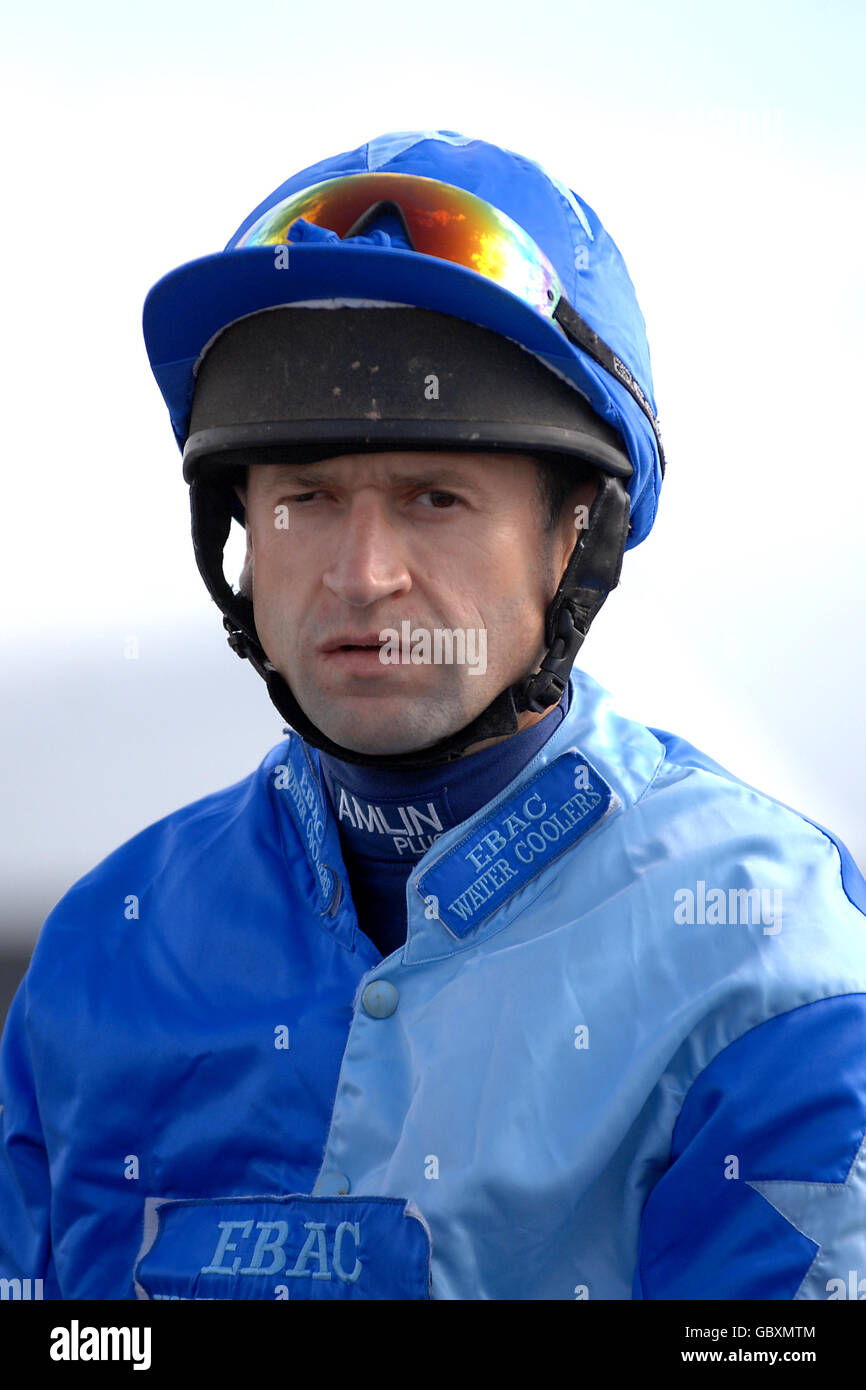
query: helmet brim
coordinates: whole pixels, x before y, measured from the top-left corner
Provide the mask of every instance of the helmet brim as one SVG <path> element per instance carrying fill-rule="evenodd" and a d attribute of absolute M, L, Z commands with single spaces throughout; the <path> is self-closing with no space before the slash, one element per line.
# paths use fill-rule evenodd
<path fill-rule="evenodd" d="M 389 304 L 428 309 L 461 318 L 502 335 L 527 350 L 587 400 L 597 415 L 616 430 L 622 422 L 600 368 L 566 338 L 561 329 L 511 292 L 483 276 L 460 265 L 404 249 L 345 245 L 307 245 L 247 248 L 220 252 L 182 265 L 154 284 L 145 301 L 143 322 L 148 358 L 171 418 L 175 436 L 182 450 L 187 442 L 197 367 L 205 350 L 221 332 L 235 321 L 268 308 L 303 303 L 368 306 Z M 629 471 L 612 457 L 597 465 L 625 476 Z M 282 269 L 275 251 L 288 250 L 288 265 Z"/>

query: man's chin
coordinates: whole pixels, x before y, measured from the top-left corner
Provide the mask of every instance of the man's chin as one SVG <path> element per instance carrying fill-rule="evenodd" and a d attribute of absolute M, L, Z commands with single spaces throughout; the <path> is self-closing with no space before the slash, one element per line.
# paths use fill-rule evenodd
<path fill-rule="evenodd" d="M 334 743 L 353 752 L 373 756 L 387 756 L 422 751 L 463 728 L 476 716 L 472 710 L 465 715 L 457 711 L 451 719 L 444 719 L 441 704 L 433 704 L 428 719 L 417 702 L 412 702 L 409 713 L 403 700 L 399 706 L 383 710 L 374 716 L 367 711 L 367 700 L 356 702 L 356 707 L 338 716 L 332 704 L 319 709 L 308 703 L 302 703 L 302 707 L 310 720 Z"/>
<path fill-rule="evenodd" d="M 291 685 L 294 696 L 307 718 L 334 743 L 350 751 L 369 756 L 392 756 L 423 751 L 467 727 L 499 693 L 489 671 L 481 680 L 443 680 L 427 683 L 416 679 L 414 689 L 374 691 L 359 681 L 351 691 L 322 688 L 307 681 Z"/>

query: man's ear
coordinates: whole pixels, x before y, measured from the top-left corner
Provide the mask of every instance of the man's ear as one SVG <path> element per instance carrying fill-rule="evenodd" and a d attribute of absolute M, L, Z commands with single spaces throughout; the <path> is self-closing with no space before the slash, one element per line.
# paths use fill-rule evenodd
<path fill-rule="evenodd" d="M 581 532 L 588 524 L 589 513 L 599 488 L 598 476 L 594 474 L 577 484 L 563 508 L 560 523 L 560 540 L 562 544 L 560 578 L 564 572 Z"/>
<path fill-rule="evenodd" d="M 253 594 L 253 572 L 254 574 L 252 533 L 247 510 L 247 487 L 245 483 L 236 482 L 232 485 L 244 509 L 245 519 L 246 551 L 242 569 L 238 582 L 238 591 L 245 597 L 252 600 Z"/>
<path fill-rule="evenodd" d="M 247 526 L 246 533 L 247 541 L 245 558 L 238 582 L 238 591 L 245 597 L 252 601 L 253 595 L 254 562 L 250 527 Z"/>
<path fill-rule="evenodd" d="M 577 533 L 588 525 L 588 514 L 599 489 L 599 481 L 597 476 L 594 474 L 577 485 L 570 500 L 572 525 Z"/>

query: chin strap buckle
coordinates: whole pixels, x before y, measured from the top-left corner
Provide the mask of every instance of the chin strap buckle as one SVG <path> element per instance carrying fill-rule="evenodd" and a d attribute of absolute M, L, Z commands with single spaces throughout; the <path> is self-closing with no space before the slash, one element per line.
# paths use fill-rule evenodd
<path fill-rule="evenodd" d="M 525 685 L 526 708 L 535 712 L 542 712 L 560 701 L 567 685 L 572 665 L 586 634 L 577 627 L 570 609 L 564 604 L 558 614 L 555 635 L 540 670 L 529 678 Z"/>
<path fill-rule="evenodd" d="M 243 633 L 234 626 L 230 619 L 224 617 L 223 624 L 228 634 L 227 641 L 229 646 L 240 659 L 247 659 L 249 652 L 249 640 Z"/>
<path fill-rule="evenodd" d="M 229 646 L 240 659 L 246 659 L 265 680 L 274 673 L 275 669 L 270 662 L 266 659 L 260 647 L 228 616 L 224 616 L 223 625 L 227 633 L 227 641 Z"/>

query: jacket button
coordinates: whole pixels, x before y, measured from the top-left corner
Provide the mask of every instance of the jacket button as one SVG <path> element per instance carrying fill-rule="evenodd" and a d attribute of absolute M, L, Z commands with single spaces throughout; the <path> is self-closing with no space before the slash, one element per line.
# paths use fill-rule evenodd
<path fill-rule="evenodd" d="M 369 1015 L 375 1018 L 385 1018 L 393 1014 L 397 1007 L 398 1001 L 398 992 L 394 986 L 386 980 L 376 980 L 367 986 L 363 992 L 361 1001 L 364 1009 Z"/>
<path fill-rule="evenodd" d="M 334 1171 L 329 1171 L 320 1175 L 317 1179 L 311 1195 L 316 1196 L 336 1196 L 348 1194 L 350 1190 L 350 1181 L 344 1174 Z"/>

